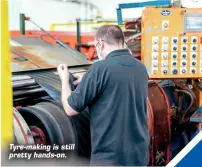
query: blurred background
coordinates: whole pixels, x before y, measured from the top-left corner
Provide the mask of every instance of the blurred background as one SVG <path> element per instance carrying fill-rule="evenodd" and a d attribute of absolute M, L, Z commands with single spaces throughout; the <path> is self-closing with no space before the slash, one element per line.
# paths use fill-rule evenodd
<path fill-rule="evenodd" d="M 116 7 L 117 9 L 119 4 L 124 2 L 120 0 L 115 0 L 111 1 L 107 0 L 52 0 L 9 0 L 9 22 L 10 30 L 19 30 L 20 25 L 19 18 L 19 14 L 23 12 L 26 16 L 30 17 L 45 29 L 49 31 L 52 24 L 75 23 L 75 19 L 79 18 L 83 21 L 117 21 L 116 11 Z M 143 8 L 138 8 L 134 9 L 129 9 L 121 11 L 125 19 L 129 18 L 133 18 L 140 17 L 142 12 Z M 76 27 L 68 26 L 56 26 L 54 30 L 70 31 L 70 30 L 74 31 Z M 37 30 L 37 27 L 30 23 L 26 23 L 26 29 L 33 30 Z M 92 31 L 92 29 L 87 26 L 82 26 L 82 31 Z M 126 4 L 135 1 L 133 0 L 127 0 Z M 137 0 L 135 2 L 142 2 L 145 0 Z"/>

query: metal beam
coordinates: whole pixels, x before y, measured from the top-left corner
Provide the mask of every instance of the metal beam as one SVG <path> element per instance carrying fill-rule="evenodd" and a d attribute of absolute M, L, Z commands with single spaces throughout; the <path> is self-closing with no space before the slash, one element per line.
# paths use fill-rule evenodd
<path fill-rule="evenodd" d="M 171 2 L 171 0 L 158 0 L 154 1 L 143 2 L 131 3 L 127 3 L 119 4 L 119 8 L 115 10 L 117 10 L 117 21 L 119 25 L 123 24 L 122 11 L 122 9 L 137 8 L 148 6 L 156 6 L 165 5 L 169 5 Z"/>
<path fill-rule="evenodd" d="M 141 2 L 137 3 L 127 3 L 119 4 L 119 8 L 121 9 L 134 8 L 138 8 L 148 6 L 152 6 L 165 5 L 169 5 L 171 2 L 171 0 L 158 0 L 156 1 Z"/>

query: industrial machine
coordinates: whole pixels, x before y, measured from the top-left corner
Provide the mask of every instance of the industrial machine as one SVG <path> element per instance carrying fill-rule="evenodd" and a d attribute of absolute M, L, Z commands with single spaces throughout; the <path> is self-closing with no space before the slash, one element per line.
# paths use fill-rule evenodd
<path fill-rule="evenodd" d="M 148 104 L 148 115 L 147 119 L 151 137 L 150 152 L 150 166 L 159 166 L 167 164 L 179 151 L 183 149 L 186 145 L 202 128 L 202 118 L 201 114 L 202 100 L 202 87 L 201 83 L 202 75 L 202 14 L 201 9 L 175 8 L 166 1 L 161 1 L 161 3 L 151 2 L 120 5 L 117 11 L 119 17 L 121 13 L 121 10 L 129 7 L 139 7 L 152 5 L 152 7 L 146 7 L 142 17 L 125 24 L 125 28 L 131 30 L 125 33 L 125 41 L 134 54 L 141 54 L 140 58 L 147 68 L 150 79 L 148 85 L 149 89 Z M 70 81 L 72 90 L 76 89 L 73 84 L 74 76 L 85 72 L 92 63 L 82 53 L 88 51 L 82 48 L 80 54 L 78 46 L 82 46 L 81 42 L 87 43 L 93 41 L 93 34 L 89 35 L 84 34 L 79 38 L 67 32 L 47 32 L 39 27 L 42 31 L 26 31 L 22 32 L 12 31 L 10 41 L 11 48 L 12 70 L 13 108 L 14 142 L 20 144 L 55 144 L 62 145 L 70 142 L 75 143 L 76 148 L 74 153 L 75 157 L 85 157 L 88 161 L 90 154 L 90 139 L 89 114 L 87 109 L 80 115 L 71 118 L 66 115 L 62 108 L 60 101 L 60 97 L 61 87 L 60 80 L 56 72 L 56 67 L 61 63 L 67 64 L 72 75 Z M 21 20 L 31 20 L 21 14 Z M 119 24 L 122 24 L 122 17 L 117 19 Z M 165 5 L 169 4 L 165 7 L 161 6 L 153 7 L 157 5 Z M 21 27 L 26 27 L 22 21 Z M 94 48 L 88 52 L 94 52 Z"/>
<path fill-rule="evenodd" d="M 136 47 L 141 44 L 141 48 L 138 49 L 141 51 L 141 60 L 146 66 L 151 81 L 149 83 L 149 98 L 154 115 L 153 134 L 151 146 L 153 144 L 154 162 L 152 165 L 162 165 L 167 163 L 183 148 L 184 148 L 201 129 L 202 117 L 201 118 L 202 108 L 202 80 L 201 82 L 202 74 L 201 68 L 202 54 L 202 29 L 201 24 L 202 10 L 197 8 L 191 8 L 193 9 L 177 7 L 167 1 L 154 1 L 152 2 L 134 3 L 124 4 L 120 4 L 117 10 L 118 20 L 119 24 L 122 24 L 122 20 L 121 9 L 132 8 L 147 6 L 144 10 L 142 17 L 125 24 L 126 28 L 129 29 L 135 30 L 135 33 L 130 34 L 126 41 L 129 47 L 132 51 L 138 48 Z M 170 109 L 166 110 L 163 106 L 166 106 Z M 161 89 L 157 89 L 159 85 Z"/>
<path fill-rule="evenodd" d="M 142 60 L 146 66 L 149 72 L 150 78 L 201 78 L 202 74 L 202 32 L 201 34 L 202 24 L 201 20 L 202 16 L 202 12 L 201 9 L 195 9 L 173 8 L 148 8 L 143 12 L 142 21 Z M 157 19 L 148 19 L 152 17 Z"/>
<path fill-rule="evenodd" d="M 30 35 L 21 35 L 20 32 L 12 31 L 10 39 L 10 51 L 12 79 L 13 110 L 12 114 L 13 134 L 13 141 L 5 144 L 16 143 L 14 144 L 29 145 L 37 144 L 54 145 L 52 144 L 63 145 L 70 143 L 75 144 L 75 149 L 71 152 L 66 151 L 66 155 L 81 158 L 87 159 L 87 166 L 89 158 L 91 146 L 90 133 L 90 129 L 88 109 L 85 110 L 81 115 L 71 118 L 66 115 L 62 108 L 60 100 L 61 85 L 59 77 L 56 72 L 56 69 L 59 64 L 63 63 L 67 64 L 69 69 L 71 72 L 71 79 L 70 83 L 73 91 L 75 87 L 72 83 L 75 78 L 73 75 L 79 75 L 87 70 L 92 63 L 86 59 L 86 57 L 58 39 L 58 36 L 50 34 L 45 31 L 33 33 L 25 32 Z M 13 162 L 9 161 L 9 162 L 3 159 L 3 164 L 8 165 Z M 70 165 L 73 164 L 81 162 L 76 160 L 72 163 L 66 159 Z M 48 33 L 48 40 L 45 40 L 42 36 L 46 38 Z"/>
<path fill-rule="evenodd" d="M 168 8 L 159 8 L 149 7 L 144 10 L 142 20 L 142 52 L 141 59 L 147 68 L 149 75 L 151 79 L 183 79 L 194 80 L 199 91 L 197 98 L 199 107 L 202 106 L 201 95 L 201 85 L 199 80 L 202 78 L 202 24 L 201 20 L 202 16 L 202 9 Z M 157 18 L 152 20 L 150 17 Z M 192 82 L 188 83 L 192 85 Z"/>

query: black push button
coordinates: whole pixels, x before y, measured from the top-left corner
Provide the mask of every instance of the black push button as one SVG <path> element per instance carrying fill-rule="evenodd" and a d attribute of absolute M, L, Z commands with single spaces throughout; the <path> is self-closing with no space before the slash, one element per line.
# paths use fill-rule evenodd
<path fill-rule="evenodd" d="M 185 58 L 186 58 L 186 54 L 183 54 L 182 57 Z"/>
<path fill-rule="evenodd" d="M 177 68 L 176 70 L 175 68 L 172 72 L 173 74 L 177 74 L 178 72 Z"/>
<path fill-rule="evenodd" d="M 195 73 L 197 71 L 194 69 L 192 69 L 192 73 Z"/>
<path fill-rule="evenodd" d="M 173 50 L 176 51 L 177 51 L 177 47 L 173 47 Z"/>
<path fill-rule="evenodd" d="M 186 43 L 187 41 L 187 39 L 183 39 L 183 42 Z"/>
<path fill-rule="evenodd" d="M 195 66 L 196 64 L 196 62 L 192 62 L 192 65 Z"/>
<path fill-rule="evenodd" d="M 196 54 L 193 54 L 192 57 L 195 58 L 196 58 Z"/>
<path fill-rule="evenodd" d="M 186 51 L 187 49 L 188 48 L 184 46 L 183 49 L 183 51 Z"/>
<path fill-rule="evenodd" d="M 197 41 L 197 39 L 193 39 L 193 43 L 196 43 Z"/>
<path fill-rule="evenodd" d="M 177 43 L 177 39 L 174 39 L 173 42 L 176 43 Z"/>
<path fill-rule="evenodd" d="M 186 62 L 183 62 L 182 65 L 185 66 L 186 66 Z"/>
<path fill-rule="evenodd" d="M 195 46 L 192 48 L 195 52 L 196 50 L 196 48 Z"/>

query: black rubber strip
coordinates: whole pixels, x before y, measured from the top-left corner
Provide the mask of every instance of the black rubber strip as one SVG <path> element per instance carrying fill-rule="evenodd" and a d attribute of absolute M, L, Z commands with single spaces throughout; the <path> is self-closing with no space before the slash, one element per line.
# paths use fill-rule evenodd
<path fill-rule="evenodd" d="M 33 78 L 37 84 L 38 83 L 54 100 L 58 103 L 61 104 L 61 82 L 59 76 L 52 72 L 42 71 L 36 71 L 34 72 L 28 72 L 27 75 Z M 70 75 L 70 83 L 72 83 L 76 78 L 71 74 Z M 76 89 L 74 88 L 76 87 L 72 84 L 70 84 L 72 90 Z"/>

